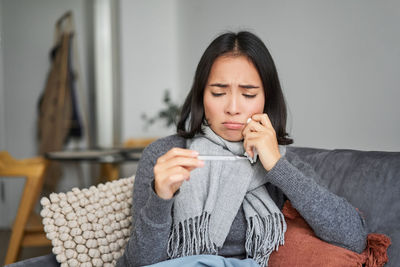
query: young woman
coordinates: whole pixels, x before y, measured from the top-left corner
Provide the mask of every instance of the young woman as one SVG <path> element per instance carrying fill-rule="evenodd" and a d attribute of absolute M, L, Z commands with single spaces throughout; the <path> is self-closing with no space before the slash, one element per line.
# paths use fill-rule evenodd
<path fill-rule="evenodd" d="M 358 252 L 364 249 L 367 235 L 363 219 L 346 200 L 335 195 L 316 183 L 316 174 L 310 166 L 300 160 L 286 145 L 293 143 L 286 131 L 286 106 L 274 62 L 263 42 L 253 34 L 248 32 L 230 33 L 219 35 L 205 51 L 197 67 L 192 88 L 184 103 L 177 129 L 177 134 L 158 140 L 144 150 L 136 175 L 133 198 L 133 225 L 132 234 L 123 255 L 118 262 L 118 266 L 142 266 L 191 255 L 214 254 L 229 258 L 250 258 L 262 266 L 266 266 L 271 252 L 284 243 L 285 221 L 281 212 L 284 202 L 288 199 L 321 239 L 336 245 Z M 217 161 L 201 160 L 203 155 L 244 156 L 250 158 L 230 161 L 216 160 Z"/>

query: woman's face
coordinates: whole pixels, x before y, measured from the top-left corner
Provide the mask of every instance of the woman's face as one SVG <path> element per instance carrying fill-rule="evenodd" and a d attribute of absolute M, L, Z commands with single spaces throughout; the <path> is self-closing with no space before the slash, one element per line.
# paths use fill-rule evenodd
<path fill-rule="evenodd" d="M 254 114 L 263 113 L 265 101 L 263 85 L 257 70 L 251 61 L 244 56 L 227 56 L 219 56 L 214 62 L 211 69 L 206 87 L 205 86 L 203 104 L 207 121 L 213 131 L 226 140 L 231 141 L 239 141 L 243 139 L 242 132 L 248 119 Z"/>

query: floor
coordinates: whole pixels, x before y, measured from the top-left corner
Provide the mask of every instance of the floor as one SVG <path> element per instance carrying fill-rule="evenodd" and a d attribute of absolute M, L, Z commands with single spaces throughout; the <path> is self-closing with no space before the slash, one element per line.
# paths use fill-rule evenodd
<path fill-rule="evenodd" d="M 45 255 L 51 253 L 51 248 L 50 246 L 48 247 L 31 247 L 23 248 L 20 254 L 20 256 L 18 260 L 21 260 L 38 256 Z M 11 235 L 11 231 L 9 230 L 4 229 L 0 229 L 0 265 L 1 267 L 4 263 L 5 258 L 7 250 L 9 239 Z"/>

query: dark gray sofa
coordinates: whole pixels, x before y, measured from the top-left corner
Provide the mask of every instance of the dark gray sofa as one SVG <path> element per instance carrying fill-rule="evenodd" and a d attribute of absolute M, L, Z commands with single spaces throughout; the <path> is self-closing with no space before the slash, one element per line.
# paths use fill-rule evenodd
<path fill-rule="evenodd" d="M 351 204 L 362 212 L 366 220 L 370 233 L 383 233 L 390 237 L 392 243 L 388 250 L 388 254 L 389 262 L 384 266 L 400 266 L 400 152 L 384 152 L 348 150 L 328 150 L 307 148 L 291 147 L 302 159 L 312 165 L 321 179 L 320 183 L 327 186 L 334 193 L 347 199 Z"/>
<path fill-rule="evenodd" d="M 320 183 L 326 186 L 333 192 L 340 196 L 344 197 L 364 214 L 370 232 L 382 233 L 388 235 L 391 239 L 392 244 L 389 248 L 388 253 L 389 261 L 385 266 L 391 267 L 400 266 L 400 152 L 371 152 L 352 150 L 331 150 L 307 148 L 295 147 L 290 147 L 289 149 L 296 152 L 303 160 L 311 164 L 320 176 Z M 36 266 L 41 267 L 58 265 L 53 254 L 30 259 L 9 265 L 13 267 L 20 266 Z"/>

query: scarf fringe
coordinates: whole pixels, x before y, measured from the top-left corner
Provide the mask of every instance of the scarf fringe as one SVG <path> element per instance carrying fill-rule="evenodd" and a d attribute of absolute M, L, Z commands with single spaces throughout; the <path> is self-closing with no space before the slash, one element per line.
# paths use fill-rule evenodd
<path fill-rule="evenodd" d="M 287 227 L 284 218 L 283 214 L 279 213 L 275 213 L 266 217 L 261 217 L 257 215 L 249 218 L 247 218 L 247 226 L 245 248 L 248 257 L 252 258 L 261 266 L 268 266 L 268 261 L 271 254 L 273 250 L 278 250 L 279 245 L 284 245 L 284 236 Z M 258 230 L 260 232 L 255 232 Z"/>
<path fill-rule="evenodd" d="M 169 258 L 176 258 L 186 256 L 204 254 L 209 254 L 218 255 L 218 249 L 216 245 L 211 241 L 209 231 L 210 220 L 210 216 L 207 212 L 203 212 L 203 214 L 199 216 L 185 220 L 173 226 L 169 237 L 167 250 Z"/>
<path fill-rule="evenodd" d="M 254 216 L 247 219 L 247 224 L 245 248 L 248 257 L 252 258 L 261 266 L 268 266 L 269 257 L 273 250 L 278 250 L 279 246 L 284 244 L 284 236 L 287 227 L 283 214 L 276 213 L 266 217 Z M 169 237 L 167 250 L 169 258 L 175 258 L 193 255 L 206 254 L 218 255 L 218 247 L 211 241 L 209 232 L 210 214 L 205 212 L 200 216 L 186 220 L 173 226 Z"/>

